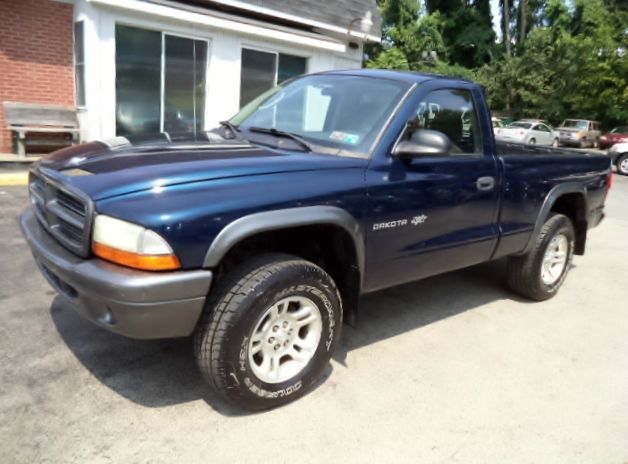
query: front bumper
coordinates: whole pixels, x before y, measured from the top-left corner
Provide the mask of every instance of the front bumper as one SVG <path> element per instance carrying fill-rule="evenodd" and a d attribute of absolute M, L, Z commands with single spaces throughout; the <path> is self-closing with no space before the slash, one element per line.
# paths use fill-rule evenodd
<path fill-rule="evenodd" d="M 181 337 L 191 334 L 201 314 L 212 279 L 212 271 L 206 270 L 163 272 L 148 272 L 130 269 L 97 259 L 82 259 L 68 251 L 41 227 L 31 207 L 21 214 L 20 226 L 41 271 L 53 288 L 69 301 L 76 310 L 92 322 L 113 332 L 133 338 L 144 339 Z"/>

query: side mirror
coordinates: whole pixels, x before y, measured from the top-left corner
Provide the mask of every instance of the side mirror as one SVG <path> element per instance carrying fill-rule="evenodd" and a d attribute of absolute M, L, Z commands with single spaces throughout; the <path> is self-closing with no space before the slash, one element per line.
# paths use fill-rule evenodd
<path fill-rule="evenodd" d="M 419 129 L 414 131 L 410 139 L 397 144 L 392 153 L 393 156 L 400 158 L 412 158 L 422 156 L 448 156 L 451 150 L 452 144 L 450 139 L 442 132 L 426 129 Z"/>

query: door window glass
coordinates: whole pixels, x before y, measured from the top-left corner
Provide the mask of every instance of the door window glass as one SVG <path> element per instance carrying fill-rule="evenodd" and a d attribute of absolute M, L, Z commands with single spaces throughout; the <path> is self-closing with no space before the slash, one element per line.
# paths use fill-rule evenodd
<path fill-rule="evenodd" d="M 424 100 L 420 102 L 416 117 L 411 126 L 415 129 L 429 129 L 441 132 L 448 136 L 453 145 L 451 154 L 474 154 L 482 152 L 481 130 L 474 102 L 470 91 L 463 89 L 444 89 L 430 92 Z"/>

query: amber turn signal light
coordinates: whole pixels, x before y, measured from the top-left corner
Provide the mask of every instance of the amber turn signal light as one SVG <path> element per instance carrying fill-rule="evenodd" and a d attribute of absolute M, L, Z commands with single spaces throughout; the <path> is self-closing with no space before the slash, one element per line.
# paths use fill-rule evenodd
<path fill-rule="evenodd" d="M 180 268 L 180 263 L 175 254 L 161 255 L 143 255 L 121 250 L 97 242 L 93 242 L 93 252 L 99 257 L 105 260 L 131 268 L 150 271 L 156 271 L 175 270 Z"/>

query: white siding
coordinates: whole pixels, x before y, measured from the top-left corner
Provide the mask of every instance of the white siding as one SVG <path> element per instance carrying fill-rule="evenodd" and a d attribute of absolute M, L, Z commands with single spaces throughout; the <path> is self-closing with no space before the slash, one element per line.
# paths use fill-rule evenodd
<path fill-rule="evenodd" d="M 357 68 L 361 67 L 362 46 L 353 50 L 340 40 L 331 38 L 321 40 L 268 28 L 267 35 L 263 35 L 260 28 L 237 31 L 238 27 L 223 29 L 201 22 L 201 15 L 192 16 L 193 21 L 186 22 L 180 14 L 167 17 L 163 6 L 152 15 L 124 8 L 86 0 L 75 0 L 75 20 L 83 20 L 85 24 L 86 109 L 80 115 L 86 140 L 113 137 L 115 133 L 115 23 L 118 23 L 209 40 L 205 119 L 206 129 L 215 127 L 219 121 L 230 117 L 238 111 L 240 90 L 240 70 L 241 48 L 250 47 L 302 56 L 308 59 L 308 72 L 317 72 L 335 69 Z M 130 0 L 124 5 L 139 4 L 134 0 Z M 114 4 L 115 0 L 106 0 Z"/>

